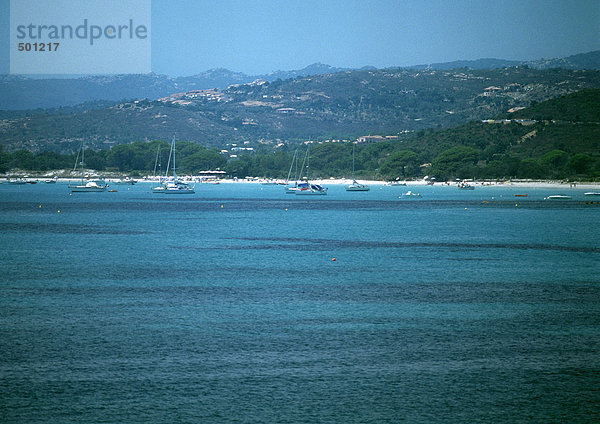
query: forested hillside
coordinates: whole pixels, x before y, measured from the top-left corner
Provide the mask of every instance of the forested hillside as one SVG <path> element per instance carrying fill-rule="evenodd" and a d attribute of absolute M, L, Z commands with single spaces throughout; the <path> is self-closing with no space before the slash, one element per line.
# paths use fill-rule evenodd
<path fill-rule="evenodd" d="M 34 152 L 51 151 L 62 154 L 75 152 L 83 140 L 93 150 L 105 150 L 116 145 L 138 141 L 169 139 L 176 133 L 179 139 L 196 143 L 206 147 L 225 148 L 228 144 L 245 142 L 253 147 L 283 144 L 291 146 L 308 139 L 351 139 L 370 134 L 400 135 L 413 131 L 436 128 L 448 128 L 468 122 L 496 117 L 516 108 L 520 108 L 585 89 L 600 88 L 600 71 L 586 71 L 555 69 L 540 71 L 526 66 L 491 70 L 458 69 L 446 71 L 397 69 L 350 71 L 269 82 L 257 81 L 251 84 L 233 86 L 225 90 L 198 90 L 175 94 L 156 101 L 138 100 L 103 108 L 48 110 L 0 113 L 0 142 L 6 151 L 25 149 Z"/>
<path fill-rule="evenodd" d="M 457 178 L 491 178 L 600 179 L 600 89 L 590 89 L 547 101 L 534 104 L 530 107 L 490 120 L 474 121 L 446 129 L 426 129 L 402 135 L 396 139 L 369 144 L 356 144 L 355 166 L 357 175 L 366 178 L 420 178 L 427 174 L 441 180 Z M 180 172 L 192 173 L 217 168 L 224 169 L 232 176 L 286 177 L 296 148 L 301 156 L 306 150 L 307 144 L 283 145 L 276 149 L 266 145 L 239 153 L 233 160 L 215 148 L 206 148 L 190 142 L 179 142 L 178 147 L 178 163 Z M 138 142 L 116 146 L 108 150 L 86 151 L 86 162 L 89 167 L 99 170 L 146 175 L 153 171 L 159 145 L 164 156 L 169 149 L 166 141 Z M 352 169 L 352 142 L 320 142 L 314 139 L 311 143 L 311 173 L 316 177 L 349 177 Z M 35 154 L 24 149 L 11 153 L 0 153 L 0 172 L 14 168 L 43 171 L 71 167 L 76 156 L 47 152 Z"/>

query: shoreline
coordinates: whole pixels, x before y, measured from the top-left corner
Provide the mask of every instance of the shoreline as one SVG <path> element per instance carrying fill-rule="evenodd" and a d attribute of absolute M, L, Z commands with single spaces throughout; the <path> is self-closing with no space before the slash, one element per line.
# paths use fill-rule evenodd
<path fill-rule="evenodd" d="M 471 185 L 476 188 L 499 187 L 560 189 L 591 189 L 600 190 L 600 182 L 568 182 L 552 180 L 523 180 L 487 181 L 465 180 Z M 253 178 L 251 179 L 234 179 L 230 178 L 208 179 L 203 180 L 189 176 L 183 176 L 179 178 L 187 182 L 202 184 L 212 184 L 216 182 L 226 184 L 284 185 L 286 180 Z M 452 187 L 457 189 L 458 181 L 436 182 L 432 185 L 426 180 L 403 180 L 398 182 L 397 187 L 412 186 Z M 315 179 L 310 181 L 323 186 L 334 185 L 349 185 L 354 180 L 347 178 L 331 178 L 327 179 Z M 20 178 L 42 184 L 52 177 L 46 176 L 15 176 L 0 177 L 0 184 L 8 183 L 11 178 Z M 379 180 L 355 179 L 359 183 L 374 186 L 390 186 L 390 182 Z M 122 178 L 94 176 L 89 179 L 103 179 L 108 183 L 115 184 Z M 145 178 L 131 178 L 136 183 L 156 183 L 159 179 Z M 68 183 L 81 180 L 80 178 L 68 177 L 58 177 L 56 182 Z"/>

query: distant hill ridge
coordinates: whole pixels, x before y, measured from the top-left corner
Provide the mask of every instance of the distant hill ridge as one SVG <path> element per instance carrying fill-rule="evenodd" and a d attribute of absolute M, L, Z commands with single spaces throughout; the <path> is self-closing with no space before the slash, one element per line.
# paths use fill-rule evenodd
<path fill-rule="evenodd" d="M 152 74 L 132 75 L 92 76 L 70 79 L 36 79 L 10 75 L 0 76 L 0 110 L 20 110 L 53 108 L 76 105 L 97 100 L 121 101 L 128 99 L 157 99 L 178 92 L 216 88 L 224 89 L 233 84 L 242 84 L 249 83 L 257 79 L 272 81 L 315 75 L 328 74 L 353 70 L 348 68 L 339 68 L 320 63 L 315 63 L 299 70 L 285 71 L 277 71 L 267 74 L 253 76 L 220 68 L 212 69 L 190 76 L 173 78 L 163 75 Z M 535 69 L 543 69 L 560 68 L 573 70 L 580 69 L 600 70 L 600 50 L 562 58 L 531 61 L 513 61 L 498 59 L 483 59 L 411 66 L 405 69 L 420 69 L 443 70 L 465 68 L 475 70 L 494 69 L 526 65 Z M 375 70 L 376 68 L 367 66 L 358 70 Z"/>
<path fill-rule="evenodd" d="M 544 111 L 539 112 L 541 118 L 524 115 L 520 108 L 584 90 L 600 88 L 600 70 L 539 70 L 528 67 L 514 67 L 491 70 L 419 70 L 397 69 L 350 71 L 268 82 L 264 81 L 231 86 L 227 89 L 195 90 L 168 96 L 159 100 L 137 100 L 108 105 L 100 101 L 86 108 L 82 106 L 53 110 L 0 112 L 0 142 L 6 151 L 25 149 L 35 152 L 47 150 L 59 153 L 75 152 L 83 139 L 91 149 L 104 150 L 116 145 L 145 140 L 169 140 L 175 132 L 179 139 L 222 149 L 232 144 L 239 143 L 256 148 L 290 145 L 312 138 L 348 139 L 370 134 L 399 135 L 437 128 L 449 128 L 469 122 L 496 118 L 513 109 L 515 118 L 532 119 L 558 119 Z M 595 122 L 594 115 L 580 111 L 574 113 L 570 121 Z M 591 110 L 597 111 L 597 92 L 591 92 L 591 99 L 583 99 Z M 558 113 L 563 108 L 580 110 L 570 106 L 556 106 Z"/>

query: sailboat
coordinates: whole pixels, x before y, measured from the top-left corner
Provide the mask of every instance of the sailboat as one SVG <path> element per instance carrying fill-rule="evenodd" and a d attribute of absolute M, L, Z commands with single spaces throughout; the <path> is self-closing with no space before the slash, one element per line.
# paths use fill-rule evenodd
<path fill-rule="evenodd" d="M 287 194 L 295 194 L 299 190 L 297 178 L 298 177 L 297 173 L 298 167 L 298 159 L 297 154 L 298 150 L 296 149 L 294 153 L 286 181 L 285 192 Z M 292 186 L 289 182 L 291 174 L 292 169 L 295 165 L 294 183 Z"/>
<path fill-rule="evenodd" d="M 158 181 L 159 185 L 151 188 L 151 191 L 157 193 L 161 193 L 164 191 L 162 175 L 162 171 L 160 151 L 160 143 L 157 148 L 157 150 L 153 174 L 154 178 L 156 178 L 157 174 L 157 166 L 158 168 Z"/>
<path fill-rule="evenodd" d="M 297 185 L 298 189 L 295 192 L 296 195 L 327 195 L 327 188 L 317 184 L 311 183 L 309 179 L 309 170 L 310 148 L 310 144 L 305 155 L 306 167 L 306 175 L 305 180 Z"/>
<path fill-rule="evenodd" d="M 81 180 L 80 184 L 69 185 L 71 192 L 102 192 L 107 189 L 108 185 L 105 181 L 100 179 L 96 180 L 85 180 L 84 169 L 84 151 L 85 153 L 84 143 L 82 142 L 81 148 L 77 156 L 73 171 L 76 170 L 78 165 L 82 166 L 81 167 Z M 81 152 L 81 160 L 79 163 L 79 155 Z"/>
<path fill-rule="evenodd" d="M 175 147 L 175 137 L 172 139 L 171 148 L 169 156 L 169 160 L 166 173 L 165 178 L 168 178 L 168 172 L 170 165 L 171 158 L 172 156 L 173 168 L 173 179 L 162 182 L 160 186 L 152 188 L 152 193 L 177 194 L 194 194 L 195 190 L 193 186 L 191 186 L 187 183 L 178 179 L 176 174 Z"/>
<path fill-rule="evenodd" d="M 370 187 L 367 185 L 358 183 L 355 178 L 355 146 L 353 143 L 352 156 L 352 171 L 353 183 L 345 187 L 346 192 L 347 191 L 369 191 Z"/>

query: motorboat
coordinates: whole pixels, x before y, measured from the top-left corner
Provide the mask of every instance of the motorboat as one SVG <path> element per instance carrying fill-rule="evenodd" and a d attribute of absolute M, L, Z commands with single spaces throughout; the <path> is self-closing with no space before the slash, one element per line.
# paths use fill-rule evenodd
<path fill-rule="evenodd" d="M 475 188 L 474 186 L 464 181 L 462 181 L 457 184 L 457 188 L 463 190 L 474 190 Z"/>
<path fill-rule="evenodd" d="M 571 197 L 566 195 L 551 195 L 544 198 L 546 200 L 567 200 L 571 199 Z"/>
<path fill-rule="evenodd" d="M 12 178 L 8 180 L 8 184 L 18 185 L 22 185 L 27 184 L 27 180 L 26 180 L 23 178 Z"/>
<path fill-rule="evenodd" d="M 600 192 L 585 192 L 584 195 L 590 197 L 600 197 Z"/>
<path fill-rule="evenodd" d="M 346 192 L 347 191 L 369 191 L 370 189 L 371 188 L 367 185 L 358 183 L 356 180 L 353 180 L 353 183 L 345 187 Z"/>
<path fill-rule="evenodd" d="M 89 180 L 91 181 L 83 182 L 78 185 L 69 185 L 71 192 L 102 192 L 106 190 L 108 186 L 104 180 Z"/>
<path fill-rule="evenodd" d="M 396 181 L 391 181 L 387 183 L 386 184 L 386 185 L 391 186 L 407 186 L 406 182 L 401 182 L 403 181 L 394 180 Z"/>
<path fill-rule="evenodd" d="M 416 193 L 409 190 L 401 196 L 399 197 L 402 198 L 419 198 L 421 197 L 420 193 Z"/>
<path fill-rule="evenodd" d="M 136 184 L 136 181 L 133 179 L 129 177 L 124 177 L 126 178 L 119 179 L 115 181 L 115 184 L 120 185 L 132 185 Z"/>

